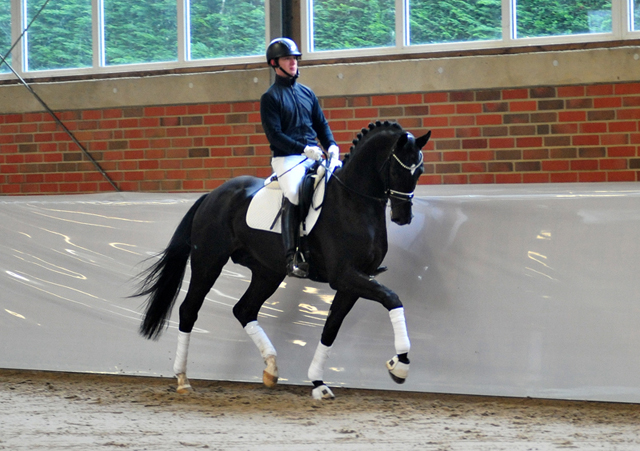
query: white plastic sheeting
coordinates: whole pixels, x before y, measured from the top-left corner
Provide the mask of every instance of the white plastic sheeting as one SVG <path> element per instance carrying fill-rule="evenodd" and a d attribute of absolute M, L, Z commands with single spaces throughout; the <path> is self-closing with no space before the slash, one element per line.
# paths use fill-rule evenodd
<path fill-rule="evenodd" d="M 394 353 L 392 329 L 387 312 L 379 305 L 362 299 L 343 323 L 324 375 L 330 385 L 380 389 L 631 402 L 640 402 L 640 185 L 618 183 L 567 185 L 423 186 L 417 190 L 411 226 L 389 225 L 390 250 L 385 263 L 390 269 L 377 279 L 396 291 L 404 302 L 411 341 L 411 372 L 405 385 L 394 385 L 383 364 Z M 14 197 L 0 197 L 0 367 L 68 371 L 170 376 L 176 346 L 177 304 L 168 331 L 155 343 L 137 335 L 142 300 L 127 298 L 136 288 L 132 277 L 145 267 L 139 263 L 163 249 L 183 215 L 199 194 L 121 194 Z M 263 366 L 259 353 L 230 311 L 247 286 L 249 271 L 230 263 L 208 296 L 192 336 L 188 371 L 191 378 L 260 382 Z M 306 374 L 334 293 L 327 285 L 289 279 L 264 306 L 259 321 L 278 349 L 281 383 L 308 384 Z"/>

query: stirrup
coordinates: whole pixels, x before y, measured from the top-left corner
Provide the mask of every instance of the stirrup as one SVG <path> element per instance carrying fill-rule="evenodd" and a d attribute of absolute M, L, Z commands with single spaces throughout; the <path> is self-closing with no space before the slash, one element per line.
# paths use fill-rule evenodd
<path fill-rule="evenodd" d="M 300 278 L 308 278 L 309 274 L 309 264 L 304 261 L 299 261 L 298 257 L 298 253 L 288 259 L 286 268 L 288 277 L 289 276 Z"/>

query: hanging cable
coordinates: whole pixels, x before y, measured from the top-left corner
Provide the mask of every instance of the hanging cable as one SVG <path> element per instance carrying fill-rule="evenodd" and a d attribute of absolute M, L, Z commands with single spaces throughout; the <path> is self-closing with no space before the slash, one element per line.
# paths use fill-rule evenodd
<path fill-rule="evenodd" d="M 44 101 L 19 74 L 14 69 L 6 60 L 6 59 L 43 10 L 50 0 L 46 0 L 45 2 L 5 55 L 1 56 L 0 66 L 4 63 L 24 86 L 36 99 L 55 121 L 67 134 L 76 145 L 80 148 L 83 153 L 109 183 L 118 193 L 120 190 L 100 165 L 91 155 L 87 150 L 77 139 L 74 135 L 50 108 Z"/>

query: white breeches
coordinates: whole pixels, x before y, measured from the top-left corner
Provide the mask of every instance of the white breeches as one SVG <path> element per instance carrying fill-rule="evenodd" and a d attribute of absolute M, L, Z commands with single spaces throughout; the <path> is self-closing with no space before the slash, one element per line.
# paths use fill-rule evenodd
<path fill-rule="evenodd" d="M 314 161 L 308 158 L 304 155 L 291 155 L 289 156 L 272 158 L 271 165 L 278 178 L 279 185 L 284 195 L 293 205 L 299 205 L 299 188 L 307 169 L 313 165 Z"/>

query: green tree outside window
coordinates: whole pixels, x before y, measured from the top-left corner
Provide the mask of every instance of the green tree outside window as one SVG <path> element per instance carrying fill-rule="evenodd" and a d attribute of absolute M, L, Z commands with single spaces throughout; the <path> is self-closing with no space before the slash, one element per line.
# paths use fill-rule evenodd
<path fill-rule="evenodd" d="M 105 42 L 105 65 L 177 61 L 177 4 L 175 0 L 132 1 L 126 0 L 104 0 Z"/>
<path fill-rule="evenodd" d="M 427 44 L 457 42 L 492 40 L 502 39 L 501 18 L 501 0 L 444 0 L 440 1 L 426 0 L 410 0 L 410 44 Z"/>
<path fill-rule="evenodd" d="M 315 50 L 337 50 L 395 46 L 395 1 L 391 0 L 318 0 L 313 2 L 313 41 Z"/>
<path fill-rule="evenodd" d="M 12 46 L 11 32 L 11 7 L 10 0 L 0 0 L 0 56 L 4 57 Z M 0 62 L 0 73 L 5 73 L 10 71 L 6 64 Z M 11 64 L 11 56 L 10 54 L 6 57 L 7 63 Z"/>
<path fill-rule="evenodd" d="M 92 67 L 92 61 L 91 0 L 56 0 L 50 2 L 32 24 L 27 34 L 27 68 L 32 71 L 43 70 Z M 27 0 L 27 21 L 29 22 L 44 4 L 45 0 Z"/>
<path fill-rule="evenodd" d="M 612 19 L 611 0 L 518 0 L 516 8 L 516 38 L 551 36 L 612 32 Z"/>
<path fill-rule="evenodd" d="M 259 55 L 264 52 L 265 44 L 265 11 L 264 0 L 192 0 L 190 6 L 191 59 L 201 59 Z"/>

